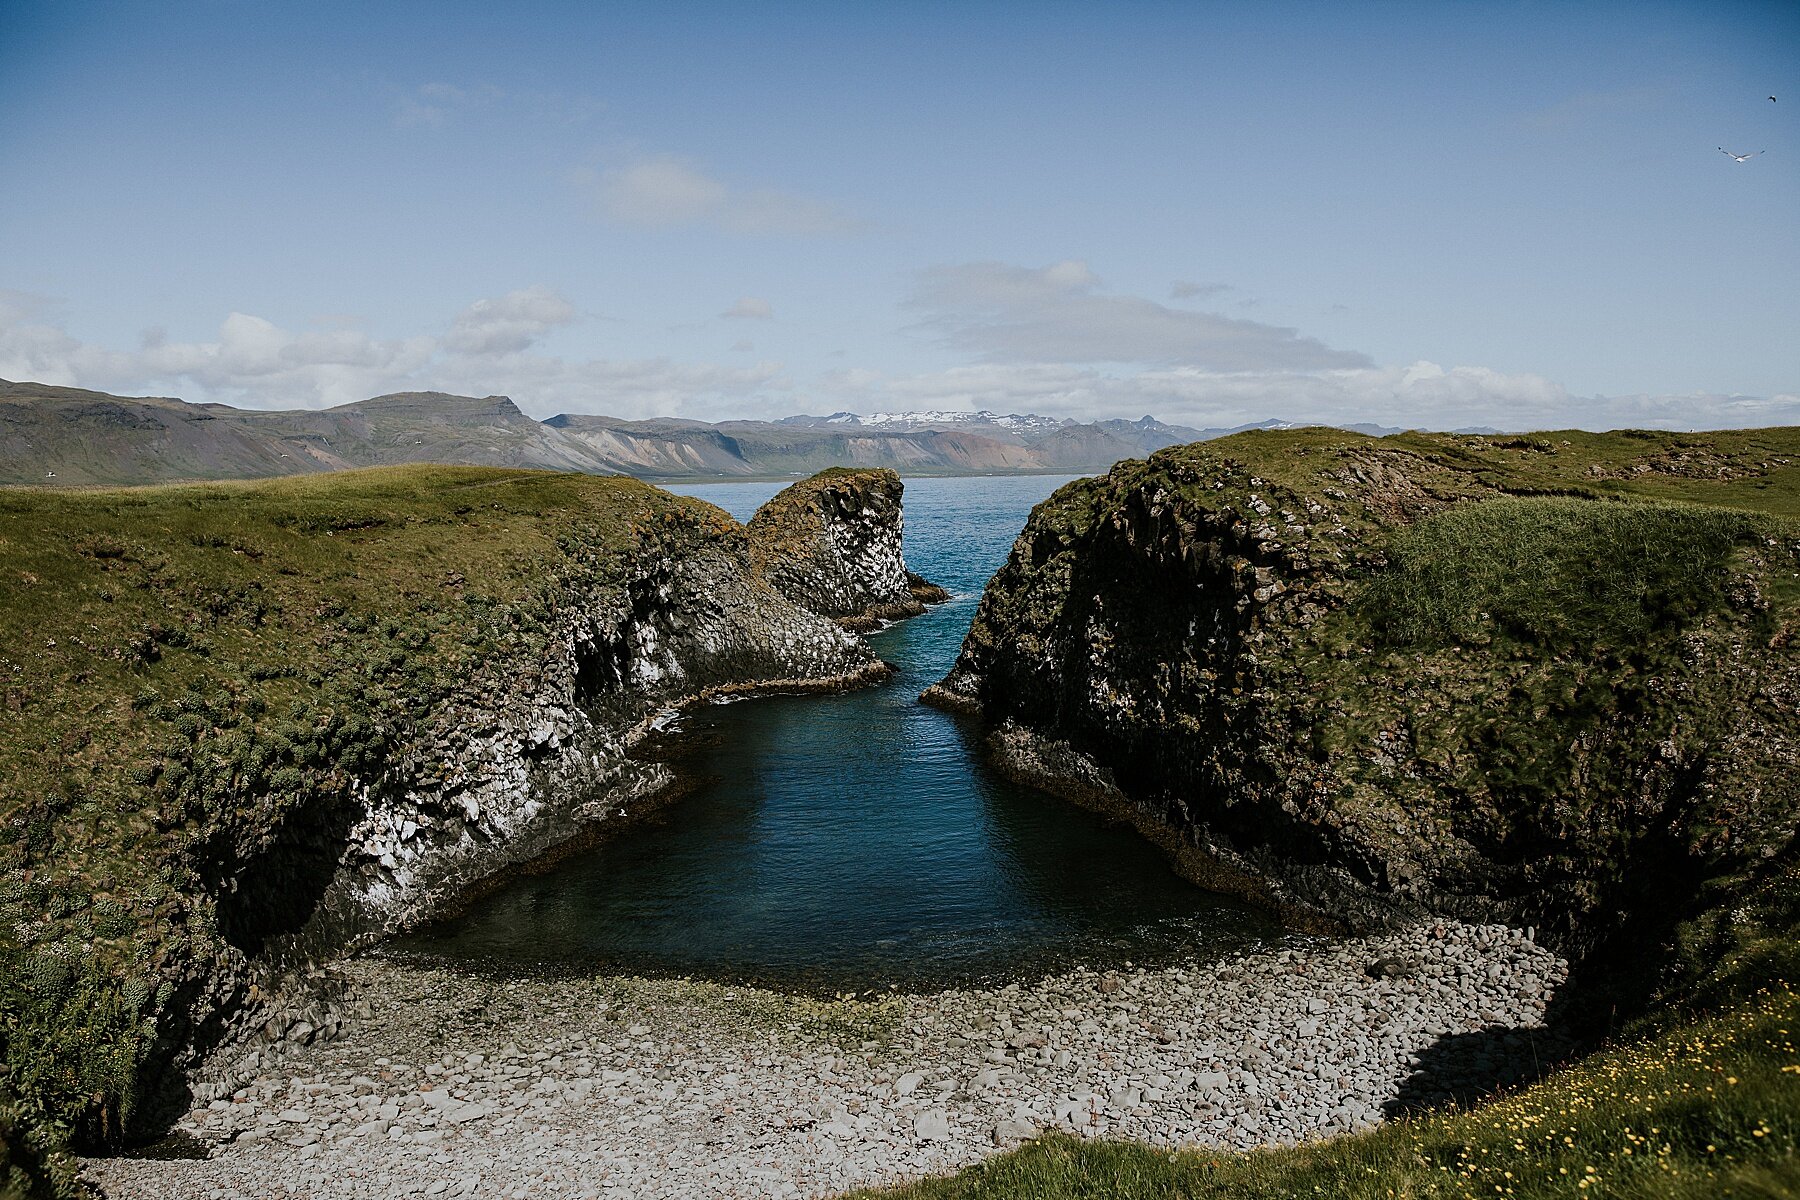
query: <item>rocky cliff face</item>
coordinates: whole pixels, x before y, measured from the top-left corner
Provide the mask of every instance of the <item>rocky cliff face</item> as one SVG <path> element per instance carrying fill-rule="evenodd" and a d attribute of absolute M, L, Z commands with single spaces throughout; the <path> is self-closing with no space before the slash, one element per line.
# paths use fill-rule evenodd
<path fill-rule="evenodd" d="M 730 691 L 835 689 L 876 682 L 889 672 L 861 640 L 791 599 L 785 589 L 826 591 L 853 567 L 825 557 L 795 565 L 768 551 L 754 529 L 644 555 L 621 585 L 561 612 L 545 649 L 524 671 L 488 683 L 440 709 L 431 726 L 403 749 L 350 835 L 335 878 L 302 944 L 314 953 L 337 949 L 430 916 L 467 886 L 505 867 L 528 860 L 580 830 L 628 815 L 634 803 L 670 782 L 666 767 L 630 757 L 658 710 Z M 862 541 L 888 544 L 899 558 L 898 506 L 869 515 Z M 843 490 L 880 492 L 884 480 L 852 478 Z M 791 489 L 771 502 L 792 510 L 807 503 Z M 765 562 L 782 564 L 784 588 L 763 572 Z"/>
<path fill-rule="evenodd" d="M 247 1035 L 312 1037 L 329 1013 L 291 987 L 310 963 L 436 914 L 479 880 L 627 817 L 670 781 L 664 767 L 631 755 L 660 712 L 731 691 L 843 689 L 883 679 L 889 670 L 857 636 L 792 596 L 866 602 L 904 586 L 898 482 L 889 472 L 835 474 L 825 488 L 807 480 L 770 502 L 781 520 L 740 527 L 721 511 L 628 481 L 432 468 L 420 473 L 371 473 L 263 492 L 172 496 L 184 532 L 161 547 L 167 521 L 130 497 L 114 530 L 107 496 L 54 501 L 55 513 L 6 512 L 9 532 L 40 531 L 69 504 L 96 554 L 51 535 L 21 543 L 28 584 L 62 571 L 64 593 L 157 610 L 194 607 L 195 629 L 143 644 L 134 609 L 114 613 L 122 649 L 101 624 L 40 625 L 39 696 L 14 687 L 1 714 L 15 733 L 36 729 L 76 793 L 60 807 L 9 794 L 3 917 L 6 1080 L 41 1108 L 100 1135 L 149 1130 L 182 1096 L 183 1075 L 208 1051 Z M 39 716 L 66 669 L 70 694 L 138 689 L 90 708 L 118 727 L 81 729 L 87 753 Z M 792 562 L 781 529 L 830 531 Z M 135 665 L 95 672 L 136 646 Z M 145 897 L 142 920 L 114 895 Z M 195 573 L 223 553 L 218 582 Z M 220 586 L 254 601 L 249 608 L 222 601 Z M 67 1071 L 68 1054 L 88 1054 L 91 1065 Z"/>
<path fill-rule="evenodd" d="M 870 629 L 882 622 L 919 614 L 926 603 L 947 599 L 946 594 L 907 571 L 902 552 L 902 482 L 893 470 L 832 470 L 825 471 L 784 491 L 756 513 L 747 527 L 759 553 L 762 573 L 787 599 L 851 629 Z"/>
<path fill-rule="evenodd" d="M 1690 502 L 1753 506 L 1767 488 L 1792 489 L 1800 433 L 1723 434 L 1707 453 L 1732 460 L 1731 472 L 1664 471 L 1675 437 L 1563 435 L 1507 440 L 1424 435 L 1379 440 L 1301 430 L 1172 449 L 1063 489 L 1036 510 L 983 599 L 955 668 L 924 699 L 981 715 L 999 763 L 1030 782 L 1130 817 L 1204 882 L 1361 925 L 1427 912 L 1499 918 L 1546 929 L 1577 953 L 1594 951 L 1647 912 L 1671 919 L 1700 892 L 1792 856 L 1800 801 L 1799 539 L 1792 521 Z"/>
<path fill-rule="evenodd" d="M 448 703 L 369 780 L 347 830 L 322 848 L 337 858 L 322 895 L 299 930 L 260 947 L 269 964 L 309 961 L 365 943 L 438 914 L 478 882 L 508 867 L 529 861 L 579 833 L 592 836 L 628 819 L 674 780 L 665 765 L 631 755 L 660 712 L 727 693 L 840 690 L 880 681 L 891 672 L 849 628 L 873 614 L 888 619 L 923 611 L 907 589 L 899 479 L 888 471 L 842 472 L 797 483 L 768 502 L 744 529 L 699 527 L 644 547 L 619 583 L 559 611 L 544 648 L 531 662 L 488 673 Z M 281 841 L 244 875 L 270 882 L 290 873 Z M 232 908 L 267 913 L 281 909 L 265 882 Z M 267 1021 L 271 1005 L 236 1012 L 227 1040 Z M 273 1006 L 278 1025 L 294 1020 L 291 1000 Z M 323 859 L 315 851 L 291 860 L 314 872 Z M 317 878 L 300 885 L 300 895 L 317 893 Z M 229 1076 L 211 1082 L 213 1091 L 230 1086 Z"/>

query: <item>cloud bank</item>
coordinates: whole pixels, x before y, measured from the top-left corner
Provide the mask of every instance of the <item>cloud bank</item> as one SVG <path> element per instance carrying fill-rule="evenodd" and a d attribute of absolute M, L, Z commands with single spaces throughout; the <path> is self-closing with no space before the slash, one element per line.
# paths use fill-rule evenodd
<path fill-rule="evenodd" d="M 983 264 L 926 271 L 910 302 L 936 335 L 966 349 L 972 361 L 920 373 L 890 373 L 859 365 L 818 375 L 801 388 L 779 362 L 749 362 L 752 343 L 741 339 L 728 348 L 738 366 L 648 358 L 565 357 L 544 351 L 544 338 L 578 320 L 575 305 L 547 287 L 529 287 L 471 303 L 428 334 L 380 339 L 339 318 L 298 332 L 251 314 L 230 313 L 210 341 L 173 341 L 154 330 L 133 350 L 108 349 L 81 341 L 62 328 L 55 305 L 41 297 L 0 291 L 0 377 L 131 394 L 160 393 L 255 408 L 324 407 L 401 389 L 511 395 L 533 415 L 583 411 L 631 417 L 776 418 L 800 412 L 984 409 L 1094 419 L 1145 415 L 1200 428 L 1221 428 L 1268 420 L 1449 429 L 1482 425 L 1503 429 L 1650 427 L 1672 429 L 1800 424 L 1800 394 L 1577 396 L 1543 375 L 1423 362 L 1381 366 L 1279 327 L 1171 310 L 1141 298 L 1108 294 L 1080 262 L 1044 268 Z M 767 300 L 742 296 L 721 317 L 755 320 L 773 317 Z"/>
<path fill-rule="evenodd" d="M 513 292 L 496 300 L 477 300 L 456 317 L 443 344 L 445 349 L 456 354 L 477 356 L 518 353 L 527 349 L 553 327 L 569 323 L 575 316 L 573 305 L 542 285 Z"/>
<path fill-rule="evenodd" d="M 1082 261 L 1064 261 L 1041 269 L 986 262 L 928 268 L 919 275 L 909 305 L 924 314 L 921 326 L 946 345 L 990 361 L 1057 363 L 1098 362 L 1191 367 L 1217 371 L 1313 370 L 1373 366 L 1367 355 L 1333 349 L 1294 330 L 1205 312 L 1173 309 L 1146 298 L 1101 291 L 1100 281 Z"/>
<path fill-rule="evenodd" d="M 1483 426 L 1514 430 L 1580 427 L 1599 430 L 1628 427 L 1675 429 L 1800 424 L 1800 394 L 1760 397 L 1718 394 L 1606 396 L 1575 396 L 1544 376 L 1422 361 L 1406 366 L 1380 366 L 1312 372 L 1219 372 L 1185 367 L 1125 373 L 1061 363 L 971 365 L 930 373 L 890 377 L 867 371 L 845 371 L 829 376 L 825 390 L 835 407 L 862 412 L 928 408 L 1032 412 L 1083 419 L 1153 415 L 1167 422 L 1202 428 L 1227 428 L 1271 419 L 1330 424 L 1370 423 L 1407 428 L 1448 429 Z"/>
<path fill-rule="evenodd" d="M 295 332 L 250 314 L 229 313 L 212 342 L 171 342 L 154 333 L 135 351 L 109 350 L 74 339 L 55 322 L 54 305 L 40 297 L 0 291 L 0 378 L 132 394 L 158 393 L 256 408 L 320 408 L 399 390 L 437 390 L 467 394 L 511 394 L 527 410 L 546 417 L 557 411 L 599 412 L 636 417 L 743 406 L 766 389 L 781 390 L 779 363 L 734 367 L 681 363 L 664 358 L 625 360 L 563 358 L 533 350 L 546 333 L 575 319 L 574 306 L 547 288 L 533 287 L 474 302 L 453 317 L 443 333 L 384 340 L 351 328 Z"/>

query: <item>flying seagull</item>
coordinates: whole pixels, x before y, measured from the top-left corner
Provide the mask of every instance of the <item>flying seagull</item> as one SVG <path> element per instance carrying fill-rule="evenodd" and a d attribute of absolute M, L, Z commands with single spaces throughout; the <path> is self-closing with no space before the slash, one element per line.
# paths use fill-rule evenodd
<path fill-rule="evenodd" d="M 1737 162 L 1742 163 L 1756 156 L 1766 152 L 1762 150 L 1749 154 L 1740 155 L 1724 149 L 1723 147 L 1719 147 L 1720 152 L 1732 158 Z"/>

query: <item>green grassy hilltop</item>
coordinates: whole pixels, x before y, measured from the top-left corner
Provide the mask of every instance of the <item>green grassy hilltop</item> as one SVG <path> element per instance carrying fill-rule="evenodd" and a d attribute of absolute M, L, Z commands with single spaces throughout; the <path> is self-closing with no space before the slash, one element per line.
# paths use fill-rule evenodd
<path fill-rule="evenodd" d="M 24 1125 L 44 1145 L 76 1132 L 93 1142 L 114 1138 L 138 1115 L 145 1064 L 168 1055 L 216 955 L 252 952 L 271 932 L 251 905 L 230 903 L 245 868 L 284 826 L 320 821 L 450 694 L 484 678 L 530 675 L 556 608 L 609 586 L 631 554 L 667 553 L 738 529 L 721 510 L 621 478 L 474 468 L 411 467 L 262 482 L 101 491 L 0 490 L 0 1126 Z"/>
<path fill-rule="evenodd" d="M 1800 430 L 1692 435 L 1555 433 L 1507 438 L 1414 434 L 1376 439 L 1326 429 L 1254 433 L 1168 450 L 1061 489 L 1035 511 L 1011 559 L 987 590 L 955 669 L 928 696 L 979 712 L 1013 748 L 1001 762 L 1054 786 L 1055 774 L 1022 739 L 1067 745 L 1111 771 L 1146 823 L 1213 838 L 1239 859 L 1246 891 L 1280 875 L 1287 900 L 1333 908 L 1368 890 L 1448 913 L 1479 912 L 1549 928 L 1584 954 L 1608 932 L 1596 913 L 1660 891 L 1685 892 L 1789 850 L 1800 818 L 1800 659 Z"/>

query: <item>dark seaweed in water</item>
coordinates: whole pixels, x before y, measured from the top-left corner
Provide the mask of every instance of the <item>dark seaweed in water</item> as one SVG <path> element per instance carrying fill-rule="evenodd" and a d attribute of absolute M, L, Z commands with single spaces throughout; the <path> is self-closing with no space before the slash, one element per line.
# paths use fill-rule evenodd
<path fill-rule="evenodd" d="M 876 651 L 899 669 L 887 684 L 844 695 L 773 697 L 695 710 L 662 750 L 699 785 L 653 818 L 538 875 L 523 875 L 461 916 L 393 944 L 392 950 L 499 966 L 686 974 L 815 990 L 929 987 L 1038 974 L 1072 966 L 1155 961 L 1235 950 L 1281 934 L 1267 916 L 1185 883 L 1131 830 L 1009 782 L 985 765 L 973 727 L 914 699 L 953 662 L 982 586 L 1003 560 L 1030 507 L 1063 480 L 1032 478 L 909 480 L 905 499 L 909 565 L 956 595 L 952 602 L 871 636 Z M 776 487 L 744 484 L 691 489 L 743 519 Z"/>

